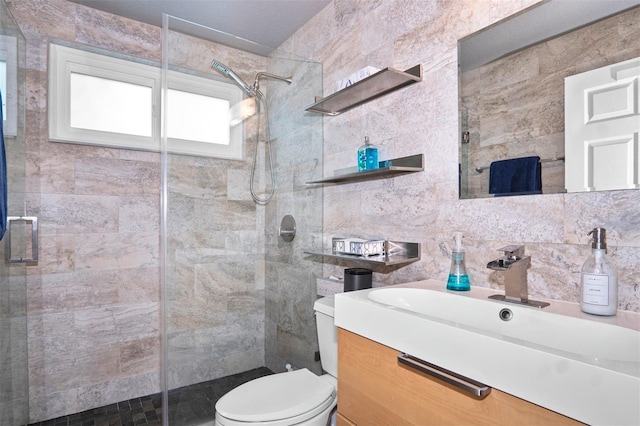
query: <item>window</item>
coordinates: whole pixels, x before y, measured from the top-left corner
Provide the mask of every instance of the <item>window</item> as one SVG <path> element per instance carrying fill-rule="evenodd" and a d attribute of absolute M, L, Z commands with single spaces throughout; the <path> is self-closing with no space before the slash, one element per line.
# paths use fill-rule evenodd
<path fill-rule="evenodd" d="M 149 65 L 52 44 L 50 56 L 49 111 L 49 137 L 51 141 L 159 151 L 160 146 L 160 125 L 161 73 L 159 68 Z M 242 159 L 242 126 L 230 126 L 229 110 L 242 99 L 242 92 L 235 85 L 174 71 L 168 71 L 167 122 L 168 150 L 175 153 L 236 159 Z"/>
<path fill-rule="evenodd" d="M 17 41 L 16 37 L 0 35 L 0 92 L 2 93 L 3 127 L 5 137 L 17 135 Z"/>
<path fill-rule="evenodd" d="M 170 71 L 168 78 L 167 109 L 167 123 L 168 151 L 177 153 L 234 159 L 243 159 L 242 126 L 234 126 L 231 122 L 231 112 L 234 106 L 242 101 L 242 92 L 236 85 L 186 74 Z"/>
<path fill-rule="evenodd" d="M 153 94 L 152 87 L 145 86 L 73 72 L 70 75 L 70 128 L 82 129 L 106 132 L 110 132 L 147 137 L 153 137 Z"/>

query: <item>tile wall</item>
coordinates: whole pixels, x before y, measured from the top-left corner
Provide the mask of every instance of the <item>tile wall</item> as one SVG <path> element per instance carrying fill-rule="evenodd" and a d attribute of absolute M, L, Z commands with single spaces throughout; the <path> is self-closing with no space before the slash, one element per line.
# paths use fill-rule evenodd
<path fill-rule="evenodd" d="M 335 0 L 285 43 L 282 48 L 323 63 L 325 96 L 333 93 L 337 81 L 366 66 L 406 69 L 420 63 L 424 68 L 423 81 L 336 117 L 326 117 L 324 123 L 324 174 L 355 165 L 356 150 L 366 135 L 380 147 L 382 159 L 421 153 L 425 155 L 425 172 L 387 179 L 324 188 L 324 248 L 329 249 L 332 236 L 393 239 L 419 242 L 423 248 L 421 261 L 401 268 L 377 268 L 373 279 L 390 284 L 430 278 L 447 280 L 454 230 L 464 231 L 467 251 L 467 268 L 473 285 L 503 289 L 498 276 L 484 266 L 498 255 L 497 249 L 508 244 L 524 244 L 532 259 L 529 277 L 530 295 L 579 302 L 579 269 L 590 252 L 588 231 L 597 226 L 607 227 L 610 255 L 619 268 L 619 309 L 640 311 L 640 198 L 640 191 L 628 191 L 510 197 L 498 199 L 458 200 L 458 95 L 457 40 L 536 3 L 532 0 L 503 1 Z M 640 38 L 640 24 L 635 20 L 617 28 L 631 40 Z M 339 275 L 343 266 L 326 264 L 324 275 Z"/>
<path fill-rule="evenodd" d="M 269 93 L 270 114 L 274 123 L 271 127 L 272 146 L 274 150 L 277 190 L 274 200 L 265 206 L 265 301 L 266 305 L 265 336 L 266 366 L 275 372 L 285 371 L 286 363 L 296 368 L 307 368 L 317 373 L 321 372 L 320 363 L 315 360 L 315 353 L 318 349 L 313 303 L 316 297 L 316 279 L 322 276 L 323 265 L 315 259 L 309 258 L 304 254 L 305 250 L 322 247 L 322 191 L 306 185 L 307 181 L 322 178 L 323 129 L 321 116 L 306 112 L 305 108 L 313 102 L 314 97 L 322 95 L 322 64 L 297 58 L 279 60 L 268 67 L 278 75 L 293 75 L 293 82 L 290 88 L 274 82 Z M 285 242 L 277 233 L 284 215 L 292 215 L 296 222 L 296 236 L 292 242 Z"/>

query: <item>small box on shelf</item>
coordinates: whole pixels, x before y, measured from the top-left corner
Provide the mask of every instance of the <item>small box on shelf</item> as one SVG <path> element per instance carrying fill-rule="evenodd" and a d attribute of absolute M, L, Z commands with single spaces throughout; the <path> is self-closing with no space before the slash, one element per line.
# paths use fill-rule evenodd
<path fill-rule="evenodd" d="M 363 256 L 367 256 L 380 255 L 384 254 L 385 240 L 368 240 L 357 238 L 332 238 L 332 251 L 336 254 L 345 254 Z"/>

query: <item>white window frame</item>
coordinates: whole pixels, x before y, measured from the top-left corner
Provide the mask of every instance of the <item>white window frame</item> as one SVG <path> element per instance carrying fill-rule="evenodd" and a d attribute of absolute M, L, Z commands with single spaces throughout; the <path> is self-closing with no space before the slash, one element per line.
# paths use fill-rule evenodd
<path fill-rule="evenodd" d="M 229 146 L 220 144 L 173 138 L 168 138 L 167 147 L 168 152 L 190 155 L 213 157 L 239 160 L 243 159 L 243 126 L 229 126 L 230 134 Z M 168 71 L 168 89 L 186 92 L 228 100 L 231 107 L 242 100 L 242 91 L 233 84 L 221 82 L 174 71 Z"/>
<path fill-rule="evenodd" d="M 160 151 L 161 141 L 161 119 L 160 108 L 162 96 L 161 68 L 154 66 L 50 43 L 49 76 L 49 141 L 56 142 L 83 144 L 117 148 L 153 151 Z M 73 72 L 152 88 L 152 137 L 76 128 L 70 127 L 70 79 Z M 167 138 L 167 150 L 173 153 L 239 160 L 243 160 L 243 133 L 242 126 L 232 126 L 230 130 L 230 144 L 226 145 L 212 143 L 171 138 Z M 231 106 L 242 100 L 242 91 L 232 84 L 175 71 L 168 71 L 168 90 L 176 90 L 228 100 Z"/>
<path fill-rule="evenodd" d="M 5 115 L 7 119 L 3 121 L 3 129 L 5 137 L 17 137 L 17 111 L 18 107 L 17 102 L 18 96 L 17 73 L 18 69 L 17 54 L 17 38 L 12 36 L 0 35 L 0 59 L 6 62 L 6 93 L 2 93 L 3 99 L 6 105 Z"/>

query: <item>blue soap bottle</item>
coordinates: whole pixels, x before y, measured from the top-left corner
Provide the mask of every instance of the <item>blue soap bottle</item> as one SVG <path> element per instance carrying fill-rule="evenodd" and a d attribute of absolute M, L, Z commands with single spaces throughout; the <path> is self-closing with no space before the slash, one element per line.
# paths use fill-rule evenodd
<path fill-rule="evenodd" d="M 465 257 L 465 252 L 462 246 L 462 232 L 456 232 L 455 235 L 456 247 L 452 251 L 451 266 L 447 284 L 447 290 L 462 291 L 470 291 L 470 283 L 469 278 L 466 272 Z"/>
<path fill-rule="evenodd" d="M 378 148 L 370 143 L 369 137 L 365 135 L 365 141 L 363 145 L 358 149 L 358 153 L 357 157 L 358 161 L 358 172 L 377 169 L 379 168 Z"/>

